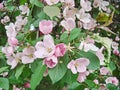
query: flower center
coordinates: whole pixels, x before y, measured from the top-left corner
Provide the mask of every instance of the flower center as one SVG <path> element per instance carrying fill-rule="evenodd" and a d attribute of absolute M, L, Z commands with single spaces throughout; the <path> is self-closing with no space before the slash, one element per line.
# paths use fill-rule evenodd
<path fill-rule="evenodd" d="M 47 52 L 50 53 L 52 50 L 52 48 L 47 48 Z"/>

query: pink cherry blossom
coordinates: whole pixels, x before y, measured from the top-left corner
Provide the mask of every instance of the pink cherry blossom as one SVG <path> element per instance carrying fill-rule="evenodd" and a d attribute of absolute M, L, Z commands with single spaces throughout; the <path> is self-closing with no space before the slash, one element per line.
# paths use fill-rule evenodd
<path fill-rule="evenodd" d="M 64 55 L 66 51 L 66 45 L 63 43 L 58 44 L 56 45 L 55 54 L 56 57 L 64 56 Z"/>
<path fill-rule="evenodd" d="M 76 8 L 72 7 L 65 7 L 63 11 L 63 16 L 65 19 L 70 18 L 71 18 L 75 19 L 76 17 L 75 16 L 78 10 Z"/>
<path fill-rule="evenodd" d="M 74 7 L 75 5 L 75 4 L 74 0 L 64 0 L 65 6 L 66 7 Z"/>
<path fill-rule="evenodd" d="M 10 46 L 14 46 L 13 47 L 18 45 L 18 40 L 14 37 L 10 37 L 12 38 L 8 38 L 8 42 Z"/>
<path fill-rule="evenodd" d="M 37 44 L 35 46 L 36 50 L 34 54 L 37 58 L 42 58 L 49 57 L 53 55 L 55 51 L 55 48 L 54 41 L 51 35 L 47 34 L 49 35 L 45 35 L 42 43 L 42 41 L 37 42 Z"/>
<path fill-rule="evenodd" d="M 108 84 L 109 83 L 113 84 L 117 86 L 119 83 L 118 79 L 115 77 L 109 77 L 104 81 Z"/>
<path fill-rule="evenodd" d="M 6 56 L 7 57 L 11 56 L 14 52 L 14 48 L 10 46 L 5 46 L 7 47 L 3 47 L 2 50 L 2 51 Z"/>
<path fill-rule="evenodd" d="M 53 28 L 53 24 L 52 21 L 48 20 L 43 20 L 41 21 L 40 21 L 39 25 L 39 29 L 43 34 L 47 34 L 51 33 Z"/>
<path fill-rule="evenodd" d="M 108 1 L 98 0 L 94 0 L 93 5 L 95 8 L 99 7 L 99 10 L 103 10 L 106 11 L 107 9 L 108 4 L 109 6 L 109 2 Z"/>
<path fill-rule="evenodd" d="M 82 50 L 82 49 L 86 52 L 88 52 L 90 50 L 94 51 L 98 51 L 99 48 L 97 47 L 92 43 L 87 43 L 84 41 L 82 41 L 79 46 L 79 49 Z"/>
<path fill-rule="evenodd" d="M 81 50 L 84 50 L 86 52 L 90 50 L 94 51 L 98 51 L 100 49 L 94 45 L 95 41 L 91 38 L 88 36 L 87 36 L 86 40 L 82 41 L 81 42 L 79 46 L 80 51 Z"/>
<path fill-rule="evenodd" d="M 98 57 L 100 61 L 100 65 L 105 65 L 104 60 L 105 58 L 103 53 L 102 52 L 104 49 L 104 45 L 102 48 L 101 46 L 101 50 L 100 48 L 96 53 L 97 58 Z"/>
<path fill-rule="evenodd" d="M 35 58 L 34 54 L 35 50 L 36 49 L 32 46 L 29 46 L 23 49 L 23 55 L 21 59 L 23 64 L 26 64 L 34 62 Z"/>
<path fill-rule="evenodd" d="M 52 68 L 53 68 L 57 65 L 58 61 L 57 57 L 53 55 L 54 56 L 51 56 L 47 58 L 44 59 L 44 64 L 48 65 L 47 66 L 47 67 Z"/>
<path fill-rule="evenodd" d="M 75 20 L 72 18 L 68 18 L 65 20 L 61 21 L 61 25 L 68 31 L 70 31 L 76 27 Z"/>
<path fill-rule="evenodd" d="M 30 10 L 29 9 L 27 4 L 19 6 L 20 11 L 21 9 L 21 14 L 27 14 L 28 15 Z"/>
<path fill-rule="evenodd" d="M 100 51 L 99 50 L 96 52 L 96 56 L 99 58 L 100 62 L 100 65 L 104 65 L 105 64 L 104 61 L 105 57 L 104 59 L 104 54 Z"/>
<path fill-rule="evenodd" d="M 4 7 L 2 3 L 0 3 L 0 9 L 2 9 Z"/>
<path fill-rule="evenodd" d="M 58 3 L 60 1 L 58 0 L 45 0 L 48 5 L 53 5 Z"/>
<path fill-rule="evenodd" d="M 78 13 L 76 15 L 79 20 L 84 23 L 89 23 L 91 19 L 91 15 L 89 13 L 85 13 L 85 10 L 84 9 L 80 9 Z"/>
<path fill-rule="evenodd" d="M 94 29 L 97 25 L 95 20 L 91 18 L 90 21 L 91 22 L 85 23 L 83 24 L 83 28 L 86 29 L 90 30 L 94 30 Z"/>
<path fill-rule="evenodd" d="M 17 65 L 20 60 L 21 60 L 22 54 L 23 53 L 17 53 L 12 56 L 7 57 L 8 61 L 7 59 L 7 64 L 11 66 L 11 69 L 14 69 Z"/>
<path fill-rule="evenodd" d="M 84 9 L 86 11 L 91 11 L 92 7 L 91 6 L 91 2 L 87 0 L 80 0 L 80 4 L 83 10 Z"/>
<path fill-rule="evenodd" d="M 68 64 L 67 66 L 69 70 L 70 68 L 72 72 L 74 74 L 76 74 L 78 72 L 80 72 L 81 73 L 86 71 L 86 69 L 90 62 L 89 61 L 87 58 L 79 58 L 75 60 L 71 60 Z"/>
<path fill-rule="evenodd" d="M 26 16 L 24 19 L 22 15 L 20 15 L 16 17 L 16 20 L 15 25 L 16 31 L 20 31 L 24 25 L 26 25 L 28 21 Z"/>
<path fill-rule="evenodd" d="M 101 68 L 100 69 L 100 74 L 102 75 L 106 75 L 110 74 L 110 71 L 107 69 L 109 68 L 103 67 Z"/>
<path fill-rule="evenodd" d="M 79 73 L 77 80 L 79 83 L 80 81 L 80 83 L 85 81 L 87 75 L 88 77 L 89 73 L 90 72 L 86 71 L 84 72 Z"/>
<path fill-rule="evenodd" d="M 7 31 L 6 30 L 7 37 L 16 37 L 17 33 L 17 31 L 15 29 L 15 25 L 12 23 L 11 23 L 7 26 L 5 26 L 5 28 Z"/>

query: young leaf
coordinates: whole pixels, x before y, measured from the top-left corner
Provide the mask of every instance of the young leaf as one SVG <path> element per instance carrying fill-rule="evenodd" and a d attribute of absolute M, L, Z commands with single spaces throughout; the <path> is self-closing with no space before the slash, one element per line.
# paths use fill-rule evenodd
<path fill-rule="evenodd" d="M 30 81 L 31 89 L 31 90 L 35 90 L 36 86 L 39 85 L 39 84 L 43 77 L 43 75 L 46 69 L 46 66 L 42 64 L 44 63 L 41 61 L 42 62 L 38 62 L 38 65 L 33 73 L 31 77 L 31 83 Z"/>
<path fill-rule="evenodd" d="M 4 89 L 5 90 L 9 90 L 9 82 L 7 78 L 4 78 L 0 77 L 0 88 Z"/>
<path fill-rule="evenodd" d="M 60 9 L 58 7 L 54 6 L 45 6 L 43 10 L 51 19 L 55 16 L 58 16 L 60 13 Z"/>

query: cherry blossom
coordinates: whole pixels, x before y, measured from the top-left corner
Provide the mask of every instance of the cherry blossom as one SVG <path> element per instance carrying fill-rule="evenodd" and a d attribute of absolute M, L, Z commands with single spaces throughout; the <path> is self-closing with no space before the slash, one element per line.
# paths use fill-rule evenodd
<path fill-rule="evenodd" d="M 7 57 L 11 56 L 14 52 L 14 48 L 10 46 L 5 46 L 7 47 L 3 47 L 2 50 L 2 51 L 6 56 Z"/>
<path fill-rule="evenodd" d="M 7 37 L 16 37 L 17 33 L 17 31 L 15 29 L 15 24 L 11 23 L 9 25 L 5 26 L 5 28 L 7 31 L 6 30 Z"/>
<path fill-rule="evenodd" d="M 22 54 L 23 53 L 17 53 L 12 56 L 7 57 L 8 61 L 7 59 L 7 64 L 11 66 L 11 69 L 14 69 L 17 65 L 20 60 L 21 60 Z"/>
<path fill-rule="evenodd" d="M 61 21 L 61 25 L 69 32 L 76 27 L 75 20 L 72 18 L 68 18 L 68 19 Z"/>
<path fill-rule="evenodd" d="M 68 64 L 67 66 L 69 70 L 70 68 L 72 72 L 74 74 L 76 74 L 78 72 L 80 72 L 81 73 L 86 71 L 86 69 L 90 62 L 89 61 L 87 58 L 79 58 L 75 60 L 71 60 Z"/>
<path fill-rule="evenodd" d="M 77 80 L 79 82 L 84 82 L 86 78 L 87 75 L 88 77 L 89 73 L 90 72 L 87 71 L 79 73 Z"/>
<path fill-rule="evenodd" d="M 21 59 L 23 64 L 33 63 L 36 57 L 34 56 L 35 48 L 33 46 L 29 46 L 23 49 L 23 55 Z"/>
<path fill-rule="evenodd" d="M 27 14 L 28 16 L 29 12 L 29 9 L 27 4 L 19 6 L 20 11 L 21 9 L 21 14 Z"/>
<path fill-rule="evenodd" d="M 75 5 L 75 4 L 74 0 L 64 0 L 65 6 L 66 7 L 74 7 Z"/>
<path fill-rule="evenodd" d="M 13 47 L 18 45 L 18 40 L 14 37 L 10 37 L 12 38 L 8 38 L 8 41 L 9 45 Z"/>
<path fill-rule="evenodd" d="M 102 10 L 107 11 L 107 7 L 109 4 L 109 2 L 108 1 L 98 0 L 94 0 L 93 6 L 96 8 L 99 7 L 99 10 Z"/>
<path fill-rule="evenodd" d="M 92 7 L 91 6 L 91 2 L 87 0 L 80 0 L 80 4 L 83 10 L 84 9 L 86 11 L 91 11 Z"/>
<path fill-rule="evenodd" d="M 107 69 L 109 68 L 103 67 L 101 68 L 100 69 L 100 74 L 102 75 L 106 75 L 110 74 L 110 71 Z"/>
<path fill-rule="evenodd" d="M 51 33 L 53 28 L 53 24 L 52 21 L 48 20 L 43 20 L 41 21 L 40 21 L 39 25 L 39 29 L 43 34 L 47 34 Z"/>
<path fill-rule="evenodd" d="M 110 83 L 116 85 L 116 87 L 119 83 L 118 79 L 115 77 L 108 77 L 105 81 L 106 83 Z"/>
<path fill-rule="evenodd" d="M 88 23 L 92 20 L 89 19 L 91 19 L 91 15 L 89 13 L 85 13 L 85 10 L 84 9 L 80 9 L 78 13 L 76 15 L 79 20 L 84 23 Z"/>
<path fill-rule="evenodd" d="M 48 34 L 49 35 L 45 35 L 42 43 L 42 41 L 37 42 L 37 44 L 35 46 L 36 50 L 34 54 L 37 58 L 42 58 L 49 57 L 53 55 L 55 51 L 55 47 L 54 42 L 52 36 Z"/>

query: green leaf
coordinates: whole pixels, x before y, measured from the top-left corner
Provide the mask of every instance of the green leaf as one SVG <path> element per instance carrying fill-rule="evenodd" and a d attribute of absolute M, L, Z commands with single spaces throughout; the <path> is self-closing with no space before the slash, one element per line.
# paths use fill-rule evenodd
<path fill-rule="evenodd" d="M 8 69 L 8 67 L 1 67 L 0 69 L 0 73 L 1 73 Z"/>
<path fill-rule="evenodd" d="M 30 0 L 30 3 L 39 7 L 43 7 L 44 5 L 39 1 L 41 0 Z"/>
<path fill-rule="evenodd" d="M 81 83 L 75 82 L 71 83 L 73 84 L 68 85 L 68 90 L 77 90 L 74 88 L 76 88 L 81 85 L 79 84 Z"/>
<path fill-rule="evenodd" d="M 39 64 L 38 65 L 33 73 L 31 77 L 31 83 L 30 81 L 31 89 L 31 90 L 35 90 L 36 86 L 39 85 L 39 84 L 43 77 L 43 75 L 46 69 L 46 66 L 42 64 L 44 63 L 41 61 L 37 63 Z"/>
<path fill-rule="evenodd" d="M 120 90 L 117 88 L 118 87 L 113 84 L 110 84 L 110 83 L 106 85 L 109 90 Z"/>
<path fill-rule="evenodd" d="M 58 16 L 60 13 L 60 9 L 58 7 L 54 6 L 45 6 L 43 10 L 51 19 L 55 16 Z"/>
<path fill-rule="evenodd" d="M 116 68 L 115 63 L 111 61 L 109 64 L 109 67 L 111 71 L 114 71 Z"/>
<path fill-rule="evenodd" d="M 68 42 L 68 32 L 66 30 L 60 37 L 60 41 L 62 42 L 66 42 L 64 43 Z"/>
<path fill-rule="evenodd" d="M 64 81 L 62 82 L 65 82 L 69 84 L 73 84 L 71 83 L 76 82 L 78 75 L 79 74 L 74 74 L 69 70 L 68 70 L 62 80 Z"/>
<path fill-rule="evenodd" d="M 80 35 L 80 30 L 81 32 L 80 28 L 77 28 L 73 29 L 70 33 L 69 41 L 71 41 L 75 39 Z"/>
<path fill-rule="evenodd" d="M 60 63 L 55 67 L 51 69 L 48 71 L 50 78 L 51 79 L 53 84 L 57 82 L 61 79 L 62 79 L 65 74 L 67 70 L 67 66 L 66 68 L 67 64 L 68 63 L 66 63 L 68 59 L 68 55 L 67 54 L 62 58 L 61 59 L 62 63 Z M 59 59 L 59 61 L 60 61 L 60 60 Z"/>
<path fill-rule="evenodd" d="M 17 80 L 19 77 L 22 73 L 25 66 L 26 65 L 20 65 L 20 66 L 16 68 L 16 71 L 15 76 Z"/>
<path fill-rule="evenodd" d="M 27 3 L 27 0 L 20 0 L 20 5 Z"/>
<path fill-rule="evenodd" d="M 1 78 L 0 76 L 0 88 L 4 89 L 5 90 L 9 90 L 9 82 L 7 78 Z"/>
<path fill-rule="evenodd" d="M 81 57 L 88 58 L 90 61 L 90 63 L 87 68 L 91 70 L 95 70 L 99 68 L 100 66 L 100 61 L 98 57 L 92 52 L 88 51 L 88 52 L 81 51 L 76 53 Z"/>
<path fill-rule="evenodd" d="M 95 83 L 93 81 L 89 80 L 85 80 L 85 82 L 90 88 L 94 88 L 95 87 Z"/>

